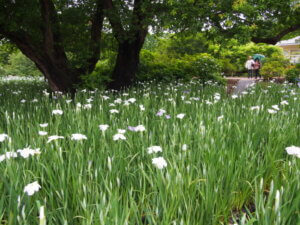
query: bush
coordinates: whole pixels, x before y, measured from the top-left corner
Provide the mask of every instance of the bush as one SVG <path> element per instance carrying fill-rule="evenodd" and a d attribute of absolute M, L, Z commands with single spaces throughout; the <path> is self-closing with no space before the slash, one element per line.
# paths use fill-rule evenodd
<path fill-rule="evenodd" d="M 238 70 L 238 66 L 234 65 L 236 64 L 231 63 L 229 59 L 221 59 L 220 61 L 222 73 L 224 73 L 224 75 L 229 76 L 234 76 Z"/>
<path fill-rule="evenodd" d="M 89 74 L 81 76 L 82 81 L 83 81 L 82 85 L 87 88 L 95 89 L 96 88 L 100 88 L 104 86 L 110 81 L 111 81 L 111 76 L 113 68 L 113 64 L 112 62 L 115 57 L 111 56 L 113 57 L 110 59 L 100 60 L 98 61 L 94 70 L 91 74 Z"/>
<path fill-rule="evenodd" d="M 9 55 L 8 65 L 4 66 L 5 74 L 8 75 L 28 76 L 41 76 L 41 72 L 37 69 L 34 63 L 19 51 L 18 51 Z"/>
<path fill-rule="evenodd" d="M 291 68 L 286 71 L 286 80 L 293 83 L 296 83 L 296 78 L 299 78 L 300 76 L 300 69 L 299 69 L 295 67 Z"/>
<path fill-rule="evenodd" d="M 161 80 L 168 81 L 176 79 L 183 79 L 188 80 L 194 77 L 198 77 L 204 81 L 207 80 L 217 80 L 222 82 L 221 73 L 221 68 L 219 62 L 215 58 L 210 55 L 205 53 L 194 55 L 186 55 L 182 57 L 178 58 L 169 57 L 167 54 L 160 54 L 156 52 L 151 52 L 148 50 L 142 50 L 139 69 L 136 77 L 140 80 L 147 80 L 156 79 Z"/>
<path fill-rule="evenodd" d="M 261 74 L 265 79 L 269 79 L 275 77 L 282 77 L 285 73 L 285 68 L 289 65 L 289 61 L 288 60 L 284 58 L 284 56 L 280 54 L 274 53 L 271 57 L 267 59 L 265 63 L 263 65 L 261 70 Z"/>
<path fill-rule="evenodd" d="M 138 69 L 137 78 L 140 80 L 149 80 L 153 79 L 164 80 L 165 78 L 170 79 L 172 79 L 174 70 L 173 68 L 169 67 L 169 64 L 165 64 L 166 61 L 170 61 L 170 58 L 168 57 L 164 54 L 160 54 L 156 52 L 152 52 L 148 50 L 143 49 L 140 54 L 140 64 Z"/>
<path fill-rule="evenodd" d="M 218 60 L 213 57 L 210 54 L 204 53 L 200 54 L 199 54 L 192 57 L 191 56 L 187 57 L 186 56 L 187 60 L 191 60 L 191 65 L 193 69 L 193 71 L 195 75 L 203 80 L 214 80 L 218 77 L 221 77 L 221 66 Z"/>
<path fill-rule="evenodd" d="M 276 62 L 268 62 L 266 63 L 265 63 L 261 70 L 261 74 L 264 78 L 265 79 L 269 79 L 275 77 L 279 77 L 283 74 L 284 68 L 284 67 Z"/>

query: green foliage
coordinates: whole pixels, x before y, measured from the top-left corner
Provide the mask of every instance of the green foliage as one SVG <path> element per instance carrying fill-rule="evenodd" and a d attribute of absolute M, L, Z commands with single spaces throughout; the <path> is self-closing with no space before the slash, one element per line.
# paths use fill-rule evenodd
<path fill-rule="evenodd" d="M 220 66 L 218 62 L 215 58 L 210 55 L 205 53 L 201 54 L 193 55 L 185 55 L 179 58 L 171 57 L 167 54 L 164 54 L 156 52 L 151 52 L 148 50 L 142 50 L 139 70 L 137 75 L 139 80 L 149 80 L 153 79 L 164 80 L 168 81 L 174 79 L 182 78 L 183 79 L 190 79 L 194 77 L 197 77 L 203 80 L 203 81 L 212 79 L 222 81 L 220 78 Z"/>
<path fill-rule="evenodd" d="M 155 35 L 151 34 L 153 35 L 149 34 L 151 35 L 147 35 L 147 37 L 146 37 L 144 45 L 143 44 L 143 49 L 149 50 L 150 51 L 158 47 L 159 43 L 159 36 Z"/>
<path fill-rule="evenodd" d="M 286 73 L 286 77 L 287 81 L 294 83 L 297 81 L 294 79 L 299 78 L 300 78 L 300 68 L 295 67 L 291 67 L 293 68 L 287 69 Z"/>
<path fill-rule="evenodd" d="M 261 54 L 265 56 L 267 60 L 268 59 L 279 56 L 283 58 L 283 54 L 282 49 L 276 46 L 264 44 L 260 44 L 248 43 L 250 44 L 243 45 L 239 45 L 239 44 L 231 46 L 231 45 L 224 47 L 221 51 L 221 56 L 219 57 L 229 60 L 229 62 L 228 63 L 232 64 L 231 68 L 237 68 L 237 71 L 243 71 L 245 70 L 244 65 L 248 57 L 248 56 L 252 56 L 255 54 Z M 224 72 L 229 69 L 227 68 L 228 64 L 224 63 L 223 73 Z"/>
<path fill-rule="evenodd" d="M 41 75 L 40 71 L 36 68 L 35 64 L 19 51 L 18 51 L 9 55 L 8 64 L 3 67 L 3 69 L 7 75 L 30 76 L 39 76 Z"/>
<path fill-rule="evenodd" d="M 300 7 L 295 4 L 295 0 L 266 0 L 262 1 L 252 0 L 228 0 L 224 1 L 213 1 L 206 7 L 211 7 L 212 13 L 208 17 L 209 24 L 213 24 L 212 28 L 208 30 L 212 38 L 216 39 L 220 42 L 224 41 L 224 37 L 238 39 L 243 42 L 246 43 L 252 40 L 258 43 L 264 42 L 274 44 L 279 41 L 286 34 L 299 30 L 299 25 Z M 191 24 L 195 23 L 196 19 L 191 17 Z M 199 12 L 204 10 L 202 7 Z"/>
<path fill-rule="evenodd" d="M 166 36 L 160 38 L 152 35 L 146 43 L 145 47 L 141 52 L 139 70 L 137 76 L 139 80 L 149 80 L 153 79 L 164 80 L 170 80 L 179 78 L 188 80 L 194 77 L 198 77 L 204 81 L 211 79 L 222 82 L 220 64 L 218 60 L 211 55 L 203 52 L 208 52 L 210 42 L 206 40 L 203 34 L 199 33 L 193 36 L 188 34 L 164 35 Z"/>
<path fill-rule="evenodd" d="M 230 59 L 226 58 L 222 58 L 224 59 L 220 59 L 221 69 L 224 74 L 228 76 L 234 76 L 235 74 L 238 70 L 238 66 L 230 61 Z"/>
<path fill-rule="evenodd" d="M 10 54 L 11 54 L 18 51 L 16 47 L 12 44 L 4 40 L 3 40 L 1 41 L 0 42 L 0 67 L 1 65 L 3 66 L 9 63 L 9 58 Z"/>
<path fill-rule="evenodd" d="M 194 35 L 174 35 L 169 38 L 167 43 L 166 50 L 169 54 L 176 56 L 193 55 L 201 53 L 207 52 L 208 48 L 208 41 L 207 41 L 202 33 L 198 33 Z"/>
<path fill-rule="evenodd" d="M 154 35 L 149 35 L 146 40 L 145 44 L 143 48 L 150 51 L 155 51 L 170 55 L 173 57 L 182 57 L 185 55 L 192 55 L 207 52 L 209 47 L 209 41 L 205 37 L 203 33 L 199 33 L 192 35 L 185 33 L 180 34 L 176 34 L 160 36 Z"/>
<path fill-rule="evenodd" d="M 209 80 L 216 80 L 223 84 L 225 82 L 221 77 L 221 66 L 217 59 L 206 53 L 190 55 L 184 55 L 180 57 L 176 54 L 169 54 L 168 48 L 161 48 L 162 45 L 166 44 L 169 40 L 159 40 L 159 44 L 155 51 L 151 51 L 146 49 L 142 49 L 140 56 L 140 65 L 136 76 L 140 81 L 157 79 L 155 80 L 169 81 L 179 79 L 189 80 L 195 77 L 199 78 L 204 81 Z M 85 87 L 92 88 L 98 88 L 104 85 L 112 79 L 110 79 L 113 69 L 116 56 L 116 52 L 107 52 L 106 56 L 109 58 L 98 61 L 95 70 L 90 74 L 82 76 L 83 84 Z"/>
<path fill-rule="evenodd" d="M 111 82 L 111 76 L 113 68 L 113 64 L 114 60 L 112 59 L 116 58 L 112 56 L 110 59 L 100 60 L 98 61 L 94 70 L 91 74 L 89 74 L 81 76 L 82 82 L 83 80 L 82 86 L 92 89 L 97 88 L 101 88 L 105 86 L 110 80 Z"/>
<path fill-rule="evenodd" d="M 279 77 L 283 75 L 284 67 L 279 63 L 275 61 L 273 61 L 265 63 L 260 72 L 264 79 L 269 79 L 275 77 Z"/>
<path fill-rule="evenodd" d="M 0 63 L 0 76 L 6 75 L 5 74 L 4 66 L 3 68 L 1 65 Z"/>
<path fill-rule="evenodd" d="M 191 66 L 192 66 L 194 74 L 198 77 L 205 81 L 208 80 L 220 80 L 221 74 L 221 67 L 219 61 L 209 54 L 205 53 L 204 53 L 193 56 L 185 56 L 184 59 L 191 62 Z"/>
<path fill-rule="evenodd" d="M 281 77 L 283 76 L 285 72 L 285 68 L 289 65 L 289 61 L 288 60 L 284 58 L 284 56 L 274 53 L 271 57 L 267 59 L 263 66 L 261 70 L 261 75 L 266 79 L 268 79 L 274 77 Z"/>

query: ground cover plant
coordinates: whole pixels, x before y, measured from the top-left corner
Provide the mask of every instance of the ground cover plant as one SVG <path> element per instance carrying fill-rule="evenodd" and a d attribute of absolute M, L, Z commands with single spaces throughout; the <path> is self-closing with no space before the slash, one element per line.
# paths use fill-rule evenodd
<path fill-rule="evenodd" d="M 59 93 L 51 95 L 40 80 L 29 80 L 15 81 L 0 79 L 0 224 L 164 224 L 217 224 L 298 225 L 300 220 L 300 158 L 299 149 L 291 146 L 300 146 L 300 102 L 299 89 L 289 84 L 259 83 L 238 95 L 228 95 L 224 87 L 208 81 L 204 85 L 196 80 L 187 83 L 179 82 L 166 84 L 153 82 L 139 83 L 128 91 L 119 92 L 92 90 L 79 90 L 73 100 Z"/>

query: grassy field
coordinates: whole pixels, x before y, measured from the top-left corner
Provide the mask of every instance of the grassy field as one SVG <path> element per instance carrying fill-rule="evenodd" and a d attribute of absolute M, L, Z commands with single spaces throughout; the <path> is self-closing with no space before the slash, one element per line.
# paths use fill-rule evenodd
<path fill-rule="evenodd" d="M 58 94 L 51 96 L 40 81 L 0 81 L 0 224 L 50 224 L 61 225 L 70 224 L 123 225 L 127 224 L 190 225 L 245 224 L 268 225 L 300 225 L 300 155 L 287 155 L 286 147 L 300 146 L 300 89 L 287 84 L 277 85 L 272 83 L 255 85 L 239 96 L 228 96 L 225 88 L 211 83 L 204 87 L 196 81 L 188 83 L 166 84 L 144 83 L 126 92 L 116 93 L 105 91 L 80 91 L 72 102 L 70 98 Z"/>

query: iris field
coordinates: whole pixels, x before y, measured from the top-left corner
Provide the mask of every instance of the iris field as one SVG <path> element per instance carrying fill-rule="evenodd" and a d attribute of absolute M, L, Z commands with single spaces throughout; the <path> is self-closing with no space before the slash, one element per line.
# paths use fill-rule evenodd
<path fill-rule="evenodd" d="M 45 89 L 46 85 L 39 81 L 26 80 L 18 81 L 0 80 L 0 224 L 37 224 L 74 225 L 78 224 L 121 225 L 129 224 L 184 225 L 250 224 L 261 225 L 300 225 L 300 89 L 289 84 L 258 83 L 238 95 L 228 95 L 225 87 L 209 82 L 204 86 L 196 80 L 186 83 L 181 82 L 165 84 L 152 82 L 139 84 L 130 90 L 121 92 L 80 90 L 73 100 L 58 93 L 52 95 Z"/>

